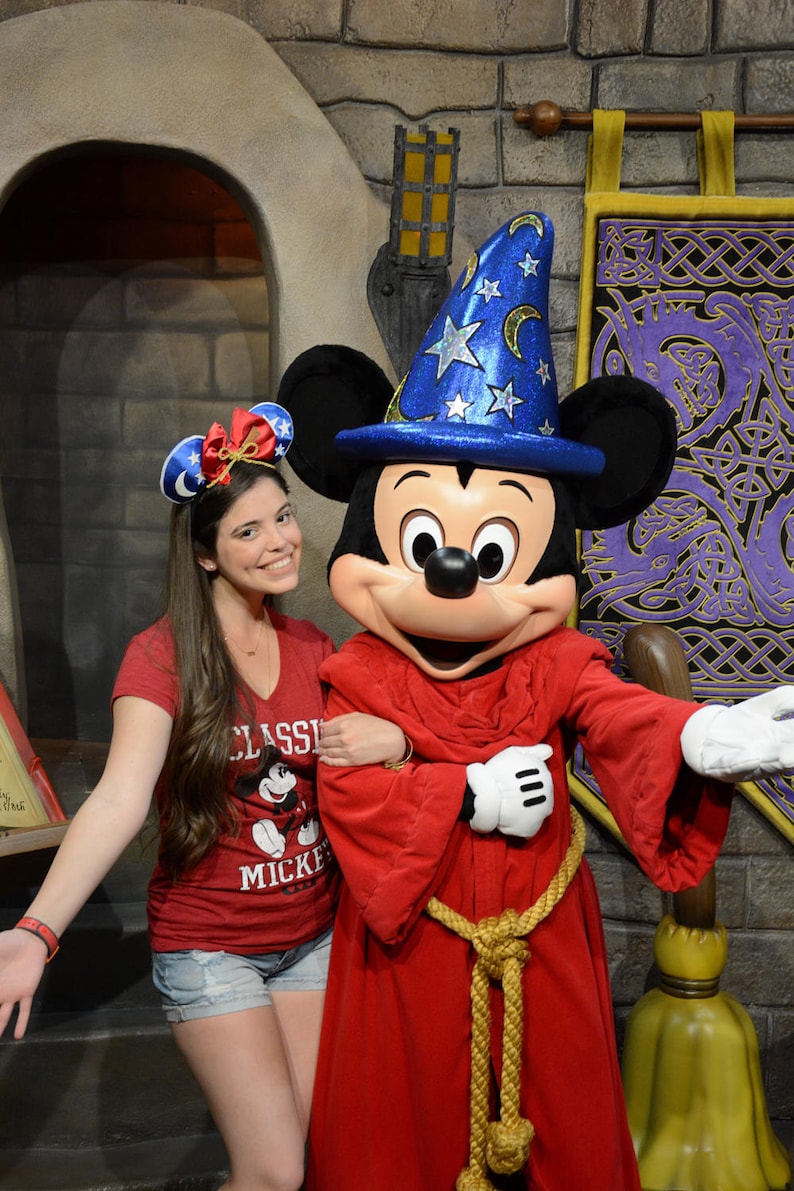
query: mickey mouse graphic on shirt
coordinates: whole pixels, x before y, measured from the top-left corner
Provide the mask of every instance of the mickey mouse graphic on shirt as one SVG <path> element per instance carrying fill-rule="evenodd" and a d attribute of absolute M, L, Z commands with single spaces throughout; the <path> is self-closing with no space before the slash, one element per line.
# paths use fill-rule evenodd
<path fill-rule="evenodd" d="M 320 835 L 320 825 L 315 815 L 309 811 L 297 792 L 297 778 L 283 759 L 276 754 L 275 758 L 268 758 L 256 773 L 239 778 L 235 786 L 235 794 L 249 808 L 256 796 L 270 808 L 270 815 L 255 820 L 252 826 L 252 840 L 262 852 L 278 860 L 286 853 L 289 834 L 294 833 L 298 844 L 305 847 L 316 843 Z"/>

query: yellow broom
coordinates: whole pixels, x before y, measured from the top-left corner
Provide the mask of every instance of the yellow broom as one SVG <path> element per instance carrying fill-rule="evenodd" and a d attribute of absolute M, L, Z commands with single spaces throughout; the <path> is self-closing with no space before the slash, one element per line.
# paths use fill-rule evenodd
<path fill-rule="evenodd" d="M 623 1058 L 623 1080 L 631 1132 L 638 1159 L 642 1191 L 784 1191 L 791 1183 L 791 1164 L 785 1148 L 772 1132 L 763 1089 L 757 1036 L 748 1014 L 736 1000 L 718 988 L 727 957 L 727 935 L 723 925 L 715 921 L 717 883 L 712 869 L 697 888 L 673 895 L 673 914 L 665 916 L 656 932 L 653 950 L 661 984 L 636 1003 L 628 1019 Z M 679 641 L 669 628 L 635 625 L 626 635 L 625 656 L 632 675 L 645 686 L 681 698 L 693 698 L 686 663 Z"/>

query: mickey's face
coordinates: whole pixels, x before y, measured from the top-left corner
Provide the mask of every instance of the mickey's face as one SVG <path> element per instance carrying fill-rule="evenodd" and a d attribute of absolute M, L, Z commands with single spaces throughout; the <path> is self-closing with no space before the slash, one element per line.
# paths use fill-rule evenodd
<path fill-rule="evenodd" d="M 292 808 L 298 801 L 297 794 L 293 793 L 298 780 L 283 761 L 278 761 L 271 766 L 267 773 L 261 780 L 259 786 L 259 794 L 264 801 L 280 806 L 284 810 Z"/>
<path fill-rule="evenodd" d="M 571 573 L 528 583 L 551 538 L 555 520 L 555 495 L 548 479 L 519 473 L 480 468 L 463 472 L 451 464 L 399 463 L 385 466 L 378 481 L 374 501 L 374 527 L 385 563 L 352 552 L 335 558 L 330 571 L 330 588 L 338 604 L 368 629 L 397 648 L 432 677 L 449 680 L 463 677 L 488 661 L 543 635 L 564 622 L 575 601 L 576 581 Z"/>

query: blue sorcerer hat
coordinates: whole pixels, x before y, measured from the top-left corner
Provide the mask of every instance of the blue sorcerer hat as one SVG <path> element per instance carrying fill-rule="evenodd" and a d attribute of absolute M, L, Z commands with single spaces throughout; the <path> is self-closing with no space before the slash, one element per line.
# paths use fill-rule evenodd
<path fill-rule="evenodd" d="M 561 437 L 548 314 L 548 295 L 554 231 L 547 216 L 528 212 L 517 216 L 497 231 L 469 260 L 423 340 L 407 374 L 396 391 L 382 423 L 339 432 L 335 441 L 340 453 L 351 458 L 461 462 L 548 474 L 588 476 L 602 473 L 605 455 L 597 448 Z"/>

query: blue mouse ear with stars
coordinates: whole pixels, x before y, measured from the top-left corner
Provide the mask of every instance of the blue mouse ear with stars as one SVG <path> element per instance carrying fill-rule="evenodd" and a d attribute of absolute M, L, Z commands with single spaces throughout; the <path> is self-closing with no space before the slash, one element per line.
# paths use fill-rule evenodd
<path fill-rule="evenodd" d="M 170 451 L 163 464 L 160 479 L 160 491 L 172 502 L 178 504 L 186 503 L 193 499 L 205 482 L 201 472 L 202 452 L 204 437 L 199 435 L 193 435 L 183 439 Z"/>
<path fill-rule="evenodd" d="M 276 446 L 273 458 L 273 463 L 278 463 L 284 456 L 292 443 L 294 435 L 294 429 L 292 417 L 286 408 L 280 404 L 273 402 L 263 402 L 251 407 L 249 412 L 265 418 L 272 428 L 276 436 Z"/>
<path fill-rule="evenodd" d="M 550 219 L 536 212 L 523 212 L 499 229 L 470 259 L 432 323 L 390 405 L 382 424 L 344 431 L 336 437 L 337 450 L 350 458 L 458 462 L 553 475 L 598 475 L 605 465 L 602 450 L 564 438 L 561 433 L 548 312 L 548 297 L 554 234 Z"/>

